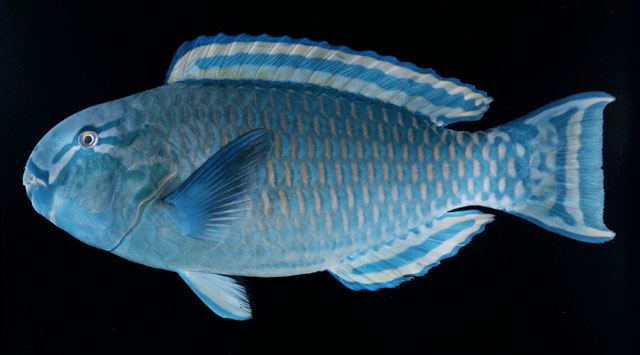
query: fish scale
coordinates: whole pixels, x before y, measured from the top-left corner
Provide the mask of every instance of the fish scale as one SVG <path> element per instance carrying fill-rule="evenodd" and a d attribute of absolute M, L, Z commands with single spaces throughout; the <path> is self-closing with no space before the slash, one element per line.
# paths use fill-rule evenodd
<path fill-rule="evenodd" d="M 258 182 L 260 198 L 252 202 L 251 223 L 238 229 L 213 255 L 207 251 L 200 265 L 222 267 L 226 273 L 250 273 L 254 270 L 274 274 L 299 267 L 305 270 L 321 269 L 324 265 L 346 257 L 366 246 L 397 238 L 407 231 L 451 209 L 471 204 L 497 208 L 507 206 L 514 196 L 506 190 L 501 195 L 491 189 L 499 183 L 497 172 L 507 171 L 508 162 L 517 160 L 506 133 L 458 132 L 427 124 L 409 113 L 360 98 L 338 97 L 324 91 L 307 88 L 302 92 L 282 87 L 234 85 L 206 85 L 188 84 L 181 90 L 169 90 L 166 95 L 177 95 L 171 100 L 187 107 L 198 107 L 202 111 L 195 113 L 187 109 L 175 113 L 175 126 L 165 122 L 166 133 L 176 140 L 187 137 L 180 153 L 187 157 L 178 174 L 185 178 L 207 159 L 206 150 L 215 151 L 226 144 L 225 137 L 267 127 L 274 139 L 273 151 Z M 275 253 L 284 253 L 289 263 L 275 263 L 269 258 Z M 230 260 L 238 258 L 246 260 L 238 270 Z M 513 189 L 512 177 L 505 174 L 505 185 Z M 497 158 L 499 145 L 506 147 L 502 159 Z M 217 143 L 207 150 L 204 144 L 211 141 Z M 463 165 L 461 176 L 458 167 L 460 161 Z"/>
<path fill-rule="evenodd" d="M 223 317 L 240 320 L 252 317 L 245 290 L 234 276 L 287 276 L 326 270 L 353 291 L 387 289 L 426 273 L 444 259 L 452 256 L 493 220 L 492 214 L 472 209 L 456 210 L 460 207 L 483 206 L 518 215 L 548 230 L 584 242 L 601 243 L 615 236 L 603 223 L 604 194 L 601 152 L 603 109 L 614 98 L 602 92 L 578 94 L 550 104 L 519 119 L 485 131 L 469 132 L 447 129 L 446 125 L 480 119 L 493 99 L 474 87 L 394 59 L 302 39 L 222 35 L 198 38 L 179 47 L 162 87 L 86 109 L 64 120 L 43 137 L 30 156 L 22 179 L 35 210 L 80 240 L 141 264 L 176 272 L 211 310 Z"/>

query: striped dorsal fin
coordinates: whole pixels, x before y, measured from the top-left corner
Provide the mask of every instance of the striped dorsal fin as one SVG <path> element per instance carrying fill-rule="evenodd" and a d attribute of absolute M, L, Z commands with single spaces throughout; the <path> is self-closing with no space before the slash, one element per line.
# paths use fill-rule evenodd
<path fill-rule="evenodd" d="M 481 232 L 486 224 L 493 220 L 493 215 L 483 213 L 476 210 L 449 212 L 430 223 L 411 230 L 407 235 L 375 247 L 347 258 L 343 263 L 329 269 L 332 274 L 347 287 L 353 290 L 377 290 L 381 288 L 392 288 L 411 278 L 424 275 L 433 267 L 438 265 L 442 259 L 455 255 L 460 248 L 468 243 L 474 235 Z"/>
<path fill-rule="evenodd" d="M 324 42 L 315 42 L 305 39 L 292 39 L 287 37 L 253 36 L 244 35 L 232 36 L 222 34 L 209 37 L 200 37 L 193 41 L 184 43 L 177 51 L 166 77 L 166 84 L 192 80 L 263 81 L 284 84 L 314 85 L 360 95 L 404 108 L 415 114 L 428 117 L 434 123 L 441 126 L 460 121 L 478 120 L 488 108 L 492 99 L 483 92 L 454 78 L 443 79 L 429 69 L 423 69 L 388 56 L 381 56 L 371 51 L 361 52 L 342 47 L 331 46 Z"/>

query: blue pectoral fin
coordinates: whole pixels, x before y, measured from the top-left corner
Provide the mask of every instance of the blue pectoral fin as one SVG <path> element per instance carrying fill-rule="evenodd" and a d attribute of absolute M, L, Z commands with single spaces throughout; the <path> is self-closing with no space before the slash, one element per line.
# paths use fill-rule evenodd
<path fill-rule="evenodd" d="M 405 236 L 374 247 L 370 249 L 347 258 L 340 264 L 328 269 L 332 274 L 347 287 L 354 290 L 377 290 L 381 288 L 392 288 L 403 282 L 425 274 L 433 267 L 438 265 L 442 259 L 455 255 L 460 248 L 468 243 L 472 237 L 483 230 L 485 225 L 493 220 L 493 215 L 483 213 L 476 210 L 449 212 L 435 220 L 412 230 Z"/>
<path fill-rule="evenodd" d="M 251 309 L 244 287 L 231 277 L 214 274 L 187 271 L 179 272 L 178 273 L 201 300 L 214 312 L 221 317 L 236 320 L 247 320 L 251 318 Z"/>
<path fill-rule="evenodd" d="M 236 221 L 245 219 L 248 202 L 255 197 L 257 171 L 262 166 L 270 151 L 271 143 L 271 138 L 268 132 L 262 129 L 250 132 L 236 139 L 217 152 L 201 166 L 185 181 L 174 191 L 164 198 L 184 235 L 198 239 L 211 241 L 221 237 Z"/>

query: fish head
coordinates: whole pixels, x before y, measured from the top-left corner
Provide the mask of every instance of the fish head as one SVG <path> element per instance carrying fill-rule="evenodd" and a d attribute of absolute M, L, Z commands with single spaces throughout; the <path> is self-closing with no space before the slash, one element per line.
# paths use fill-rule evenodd
<path fill-rule="evenodd" d="M 53 223 L 81 241 L 98 248 L 111 251 L 118 246 L 140 217 L 140 208 L 156 188 L 167 170 L 163 165 L 163 160 L 150 156 L 150 152 L 162 155 L 163 151 L 149 142 L 151 131 L 139 123 L 138 110 L 131 106 L 129 100 L 121 99 L 92 107 L 70 116 L 51 129 L 38 143 L 28 159 L 23 176 L 23 184 L 35 210 Z"/>

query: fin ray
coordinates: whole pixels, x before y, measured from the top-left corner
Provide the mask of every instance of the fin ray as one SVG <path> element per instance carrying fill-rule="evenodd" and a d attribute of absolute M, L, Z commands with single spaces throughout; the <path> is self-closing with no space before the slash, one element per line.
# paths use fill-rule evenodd
<path fill-rule="evenodd" d="M 202 37 L 182 45 L 178 50 L 167 74 L 166 83 L 171 83 L 189 80 L 224 80 L 247 81 L 257 80 L 288 84 L 314 85 L 360 95 L 404 108 L 413 113 L 427 117 L 436 124 L 445 125 L 456 122 L 479 119 L 488 108 L 492 99 L 483 92 L 470 85 L 464 84 L 453 78 L 442 78 L 429 69 L 423 69 L 387 56 L 381 56 L 371 51 L 359 52 L 343 47 L 330 46 L 325 42 L 315 42 L 305 39 L 292 39 L 288 37 L 252 36 L 229 36 L 220 34 L 216 36 Z"/>
<path fill-rule="evenodd" d="M 493 220 L 493 216 L 476 210 L 450 212 L 430 223 L 412 230 L 405 236 L 377 246 L 347 258 L 343 263 L 328 269 L 332 274 L 347 287 L 354 290 L 376 290 L 382 288 L 391 288 L 414 277 L 423 275 L 445 258 L 455 255 L 460 248 L 468 243 L 474 235 L 481 232 L 486 224 Z"/>
<path fill-rule="evenodd" d="M 505 130 L 529 147 L 530 155 L 526 164 L 529 168 L 528 177 L 524 181 L 525 197 L 507 211 L 517 215 L 556 233 L 585 242 L 601 243 L 612 239 L 616 235 L 606 227 L 603 220 L 604 200 L 602 161 L 602 139 L 603 111 L 606 105 L 614 100 L 613 96 L 600 92 L 592 92 L 572 96 L 550 104 L 520 119 L 506 125 Z"/>
<path fill-rule="evenodd" d="M 202 301 L 214 312 L 221 317 L 236 320 L 247 320 L 251 318 L 251 308 L 244 287 L 231 277 L 213 274 L 189 271 L 180 271 L 179 275 Z"/>
<path fill-rule="evenodd" d="M 270 136 L 267 131 L 260 129 L 248 133 L 233 141 L 216 153 L 201 166 L 184 182 L 174 191 L 163 199 L 169 204 L 176 219 L 184 234 L 197 239 L 206 240 L 214 240 L 222 235 L 222 231 L 230 228 L 236 220 L 243 220 L 247 201 L 251 200 L 254 196 L 256 173 L 257 167 L 265 160 L 270 149 Z"/>

